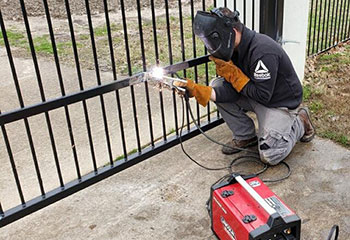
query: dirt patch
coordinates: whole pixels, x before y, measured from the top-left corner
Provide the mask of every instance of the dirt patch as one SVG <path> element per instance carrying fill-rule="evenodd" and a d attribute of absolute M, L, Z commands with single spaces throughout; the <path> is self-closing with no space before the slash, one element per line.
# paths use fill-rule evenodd
<path fill-rule="evenodd" d="M 328 138 L 333 140 L 350 149 L 350 107 L 349 103 L 350 97 L 350 41 L 348 41 L 327 52 L 314 57 L 310 57 L 307 61 L 305 72 L 304 93 L 304 101 L 309 107 L 312 113 L 312 117 L 316 126 L 318 135 L 322 137 Z"/>
<path fill-rule="evenodd" d="M 22 19 L 22 13 L 20 3 L 20 1 L 6 0 L 0 0 L 0 7 L 2 10 L 5 19 L 17 20 Z M 48 4 L 52 17 L 59 18 L 66 18 L 66 11 L 65 0 L 47 0 Z M 45 15 L 44 5 L 42 0 L 25 0 L 26 11 L 29 16 L 41 16 Z M 69 3 L 70 9 L 72 14 L 78 15 L 82 15 L 86 14 L 85 0 L 70 0 Z M 90 9 L 92 14 L 104 13 L 104 4 L 102 0 L 90 0 L 89 3 Z M 109 11 L 115 12 L 120 10 L 121 5 L 119 0 L 108 0 L 108 7 Z M 136 10 L 137 6 L 136 1 L 124 0 L 124 7 L 126 11 Z M 165 8 L 165 0 L 154 0 L 154 6 L 157 8 Z M 140 0 L 140 6 L 143 8 L 148 8 L 152 5 L 150 0 Z M 172 8 L 178 6 L 178 0 L 169 0 L 168 6 Z M 183 1 L 183 5 L 188 5 L 190 1 Z M 198 2 L 201 0 L 197 0 L 194 2 Z"/>

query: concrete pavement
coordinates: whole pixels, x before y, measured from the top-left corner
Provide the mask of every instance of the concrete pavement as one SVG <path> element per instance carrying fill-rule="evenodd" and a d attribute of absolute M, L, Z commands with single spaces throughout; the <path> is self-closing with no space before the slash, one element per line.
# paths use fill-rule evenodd
<path fill-rule="evenodd" d="M 212 234 L 208 215 L 205 206 L 211 184 L 227 172 L 210 172 L 200 168 L 189 161 L 177 146 L 150 159 L 39 211 L 1 229 L 0 239 L 128 239 L 215 239 Z M 317 138 L 311 143 L 299 143 L 287 160 L 293 172 L 289 179 L 268 186 L 302 217 L 302 239 L 308 240 L 325 239 L 332 225 L 337 223 L 340 227 L 340 239 L 347 239 L 350 234 L 350 196 L 349 192 L 350 168 L 350 152 L 328 140 Z M 200 160 L 203 164 L 214 167 L 227 165 L 233 157 L 221 155 L 220 147 L 208 141 L 201 135 L 185 142 L 185 146 L 194 158 Z M 230 133 L 224 124 L 208 132 L 211 136 L 220 141 L 224 141 L 230 138 Z M 276 167 L 268 170 L 261 178 L 274 178 L 284 174 L 284 167 Z M 239 168 L 251 171 L 255 168 L 254 164 L 245 164 Z"/>

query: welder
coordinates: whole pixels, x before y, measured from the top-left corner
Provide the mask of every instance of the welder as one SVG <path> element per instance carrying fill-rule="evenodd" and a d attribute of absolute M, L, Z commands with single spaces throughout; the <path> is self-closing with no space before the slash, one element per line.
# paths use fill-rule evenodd
<path fill-rule="evenodd" d="M 237 11 L 233 12 L 227 8 L 216 8 L 208 12 L 198 11 L 195 17 L 193 26 L 195 35 L 201 39 L 211 55 L 210 59 L 215 62 L 218 78 L 214 79 L 208 87 L 195 83 L 191 80 L 187 80 L 187 83 L 175 83 L 179 86 L 186 87 L 190 97 L 195 97 L 199 104 L 205 107 L 210 100 L 215 102 L 220 113 L 233 134 L 233 139 L 228 142 L 226 147 L 221 148 L 224 154 L 234 154 L 245 148 L 257 145 L 261 161 L 274 166 L 286 158 L 292 150 L 297 141 L 308 142 L 312 140 L 315 134 L 315 129 L 311 121 L 308 109 L 301 106 L 303 92 L 301 84 L 290 60 L 286 53 L 279 44 L 269 37 L 251 30 L 242 24 Z M 258 131 L 256 132 L 254 121 L 247 115 L 248 111 L 255 112 L 258 122 Z"/>

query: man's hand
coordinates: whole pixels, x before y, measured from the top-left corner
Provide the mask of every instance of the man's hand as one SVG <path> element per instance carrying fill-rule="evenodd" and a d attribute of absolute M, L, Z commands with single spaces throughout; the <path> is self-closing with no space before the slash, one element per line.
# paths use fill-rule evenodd
<path fill-rule="evenodd" d="M 194 83 L 192 80 L 187 79 L 187 83 L 180 82 L 175 80 L 173 84 L 178 87 L 185 87 L 188 92 L 190 98 L 191 97 L 195 97 L 198 103 L 204 107 L 207 105 L 211 97 L 212 91 L 212 87 L 208 86 L 205 86 Z"/>
<path fill-rule="evenodd" d="M 233 64 L 231 60 L 227 62 L 223 60 L 210 56 L 209 59 L 215 62 L 216 66 L 216 71 L 218 75 L 224 77 L 226 81 L 230 82 L 233 87 L 238 91 L 239 93 L 250 80 L 237 66 Z"/>

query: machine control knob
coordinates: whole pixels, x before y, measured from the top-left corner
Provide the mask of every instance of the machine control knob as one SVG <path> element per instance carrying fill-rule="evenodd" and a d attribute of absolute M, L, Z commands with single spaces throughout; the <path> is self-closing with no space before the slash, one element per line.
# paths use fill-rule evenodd
<path fill-rule="evenodd" d="M 234 195 L 234 192 L 231 190 L 224 190 L 221 194 L 222 197 L 225 198 L 226 198 L 230 196 Z"/>
<path fill-rule="evenodd" d="M 243 219 L 241 220 L 245 223 L 249 223 L 254 221 L 258 218 L 254 215 L 245 215 Z"/>

